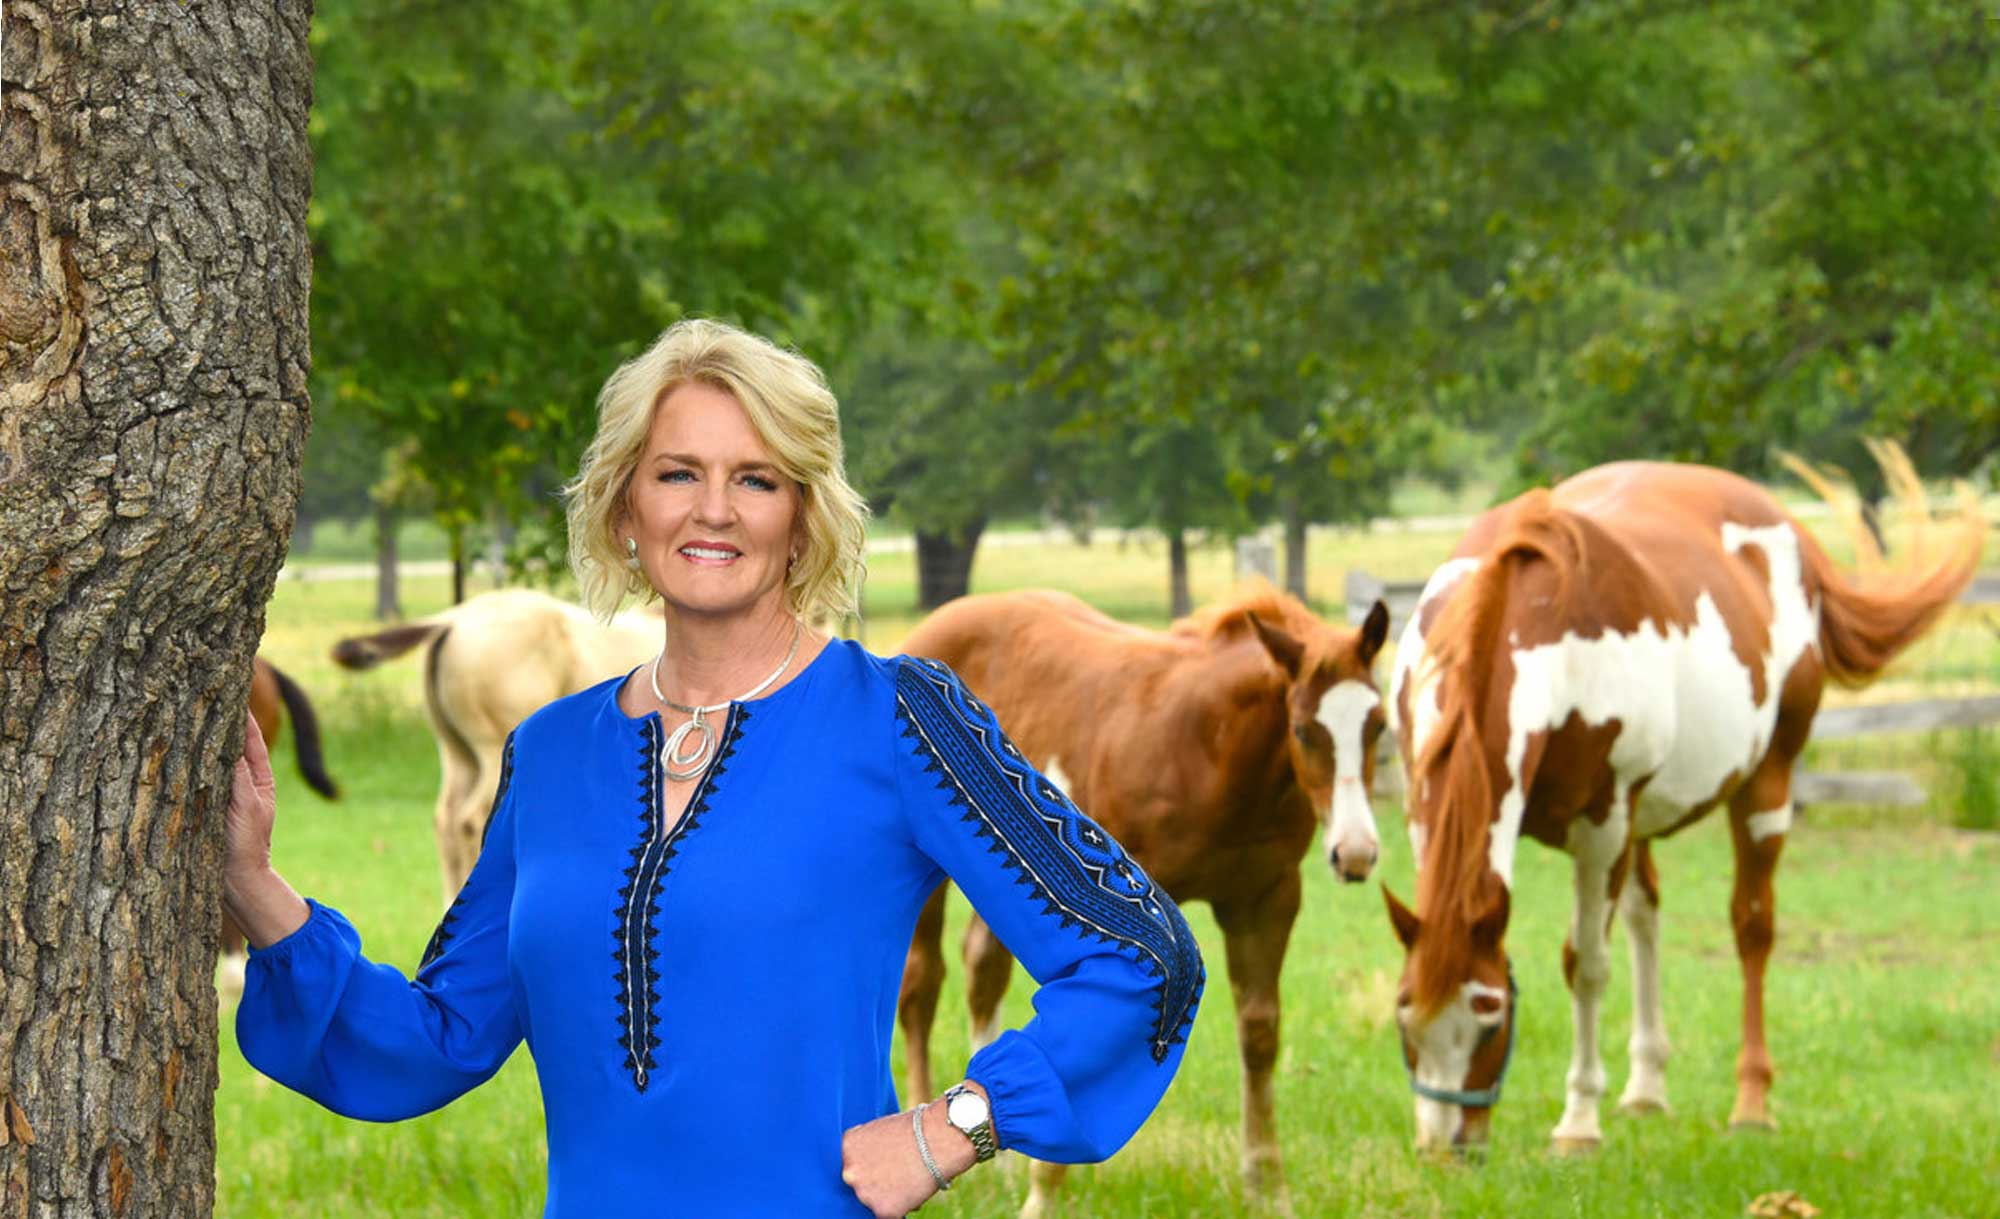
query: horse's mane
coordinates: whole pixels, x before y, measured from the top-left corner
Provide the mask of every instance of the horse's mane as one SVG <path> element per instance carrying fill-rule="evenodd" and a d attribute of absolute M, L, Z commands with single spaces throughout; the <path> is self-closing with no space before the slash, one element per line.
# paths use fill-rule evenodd
<path fill-rule="evenodd" d="M 1440 718 L 1419 754 L 1413 800 L 1430 794 L 1431 817 L 1416 895 L 1423 926 L 1413 949 L 1413 1000 L 1422 1012 L 1435 1012 L 1449 1000 L 1471 967 L 1472 929 L 1500 898 L 1487 853 L 1498 788 L 1482 729 L 1494 710 L 1493 671 L 1512 590 L 1529 563 L 1544 563 L 1554 578 L 1548 605 L 1536 607 L 1537 616 L 1561 621 L 1583 552 L 1582 536 L 1575 517 L 1555 507 L 1547 490 L 1538 488 L 1519 497 L 1509 509 L 1496 540 L 1426 633 L 1425 647 L 1440 682 Z"/>
<path fill-rule="evenodd" d="M 1216 638 L 1246 625 L 1252 613 L 1275 625 L 1290 624 L 1312 615 L 1296 598 L 1279 590 L 1262 577 L 1251 577 L 1238 584 L 1217 601 L 1175 621 L 1169 629 L 1173 635 L 1205 640 Z"/>

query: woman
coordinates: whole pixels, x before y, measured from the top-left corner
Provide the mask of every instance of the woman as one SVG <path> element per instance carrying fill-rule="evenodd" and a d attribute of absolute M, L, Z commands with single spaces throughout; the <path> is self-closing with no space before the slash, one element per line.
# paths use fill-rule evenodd
<path fill-rule="evenodd" d="M 363 958 L 355 931 L 332 909 L 300 899 L 269 867 L 272 779 L 254 734 L 247 738 L 229 819 L 226 903 L 255 946 L 236 1023 L 244 1056 L 268 1075 L 343 1114 L 386 1121 L 428 1112 L 486 1080 L 525 1039 L 537 1064 L 550 1140 L 547 1216 L 885 1216 L 905 1214 L 1000 1146 L 1053 1162 L 1097 1161 L 1117 1150 L 1153 1108 L 1176 1069 L 1203 980 L 1200 960 L 1180 912 L 1123 851 L 1018 756 L 985 707 L 936 662 L 878 658 L 809 624 L 855 606 L 866 510 L 843 477 L 836 402 L 810 361 L 716 322 L 679 323 L 605 384 L 597 435 L 568 491 L 572 562 L 587 604 L 607 618 L 627 593 L 651 591 L 665 603 L 664 647 L 651 664 L 543 708 L 514 731 L 477 866 L 433 937 L 415 980 Z M 899 1114 L 889 1069 L 890 1033 L 905 953 L 919 908 L 947 873 L 1041 982 L 1035 1019 L 974 1054 L 962 1085 Z"/>

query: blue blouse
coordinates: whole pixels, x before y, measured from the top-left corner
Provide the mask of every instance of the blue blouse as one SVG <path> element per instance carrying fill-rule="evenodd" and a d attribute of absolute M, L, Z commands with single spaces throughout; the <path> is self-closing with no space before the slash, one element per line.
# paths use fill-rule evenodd
<path fill-rule="evenodd" d="M 947 874 L 1039 983 L 1033 1020 L 974 1054 L 965 1074 L 988 1090 L 999 1144 L 1051 1162 L 1099 1161 L 1123 1145 L 1155 1106 L 1176 1070 L 1205 977 L 1192 934 L 1175 905 L 1119 846 L 1022 758 L 986 708 L 939 662 L 876 656 L 836 639 L 794 680 L 765 698 L 728 707 L 716 754 L 679 817 L 669 821 L 660 803 L 661 718 L 624 715 L 616 678 L 542 708 L 512 734 L 479 862 L 430 942 L 415 979 L 364 958 L 351 924 L 318 902 L 300 930 L 252 955 L 236 1025 L 242 1053 L 260 1071 L 343 1115 L 387 1122 L 432 1111 L 490 1077 L 525 1039 L 537 1066 L 549 1144 L 546 1216 L 867 1216 L 840 1177 L 842 1131 L 899 1109 L 890 1072 L 891 1033 L 906 953 L 924 899 Z"/>

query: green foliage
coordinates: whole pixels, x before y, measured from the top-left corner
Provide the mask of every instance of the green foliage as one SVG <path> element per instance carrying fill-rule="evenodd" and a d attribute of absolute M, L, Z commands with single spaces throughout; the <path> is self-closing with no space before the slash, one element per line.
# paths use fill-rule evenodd
<path fill-rule="evenodd" d="M 1747 3 L 1212 0 L 931 4 L 916 0 L 617 0 L 591 5 L 505 0 L 476 22 L 413 0 L 353 0 L 316 17 L 314 386 L 323 417 L 309 468 L 311 512 L 328 515 L 382 476 L 367 454 L 398 442 L 445 525 L 514 519 L 527 547 L 560 544 L 554 495 L 592 427 L 595 387 L 666 324 L 692 313 L 731 318 L 797 346 L 826 365 L 847 406 L 851 465 L 865 493 L 900 525 L 939 533 L 1042 512 L 1226 532 L 1272 517 L 1348 522 L 1381 511 L 1398 478 L 1450 478 L 1467 431 L 1494 436 L 1534 480 L 1618 456 L 1697 458 L 1763 474 L 1775 446 L 1865 469 L 1857 439 L 1869 431 L 1901 436 L 1927 472 L 2000 471 L 2000 390 L 1989 337 L 2000 325 L 2000 81 L 1993 57 L 2000 24 L 1957 0 Z"/>
<path fill-rule="evenodd" d="M 1508 388 L 1536 420 L 1521 439 L 1524 473 L 1557 473 L 1611 457 L 1654 456 L 1702 460 L 1763 473 L 1773 447 L 1800 449 L 1865 472 L 1859 438 L 1877 432 L 1904 438 L 1923 467 L 1967 473 L 2000 450 L 1992 351 L 2000 230 L 1974 219 L 2000 211 L 2000 136 L 1992 119 L 2000 100 L 2000 24 L 1966 4 L 1846 0 L 1835 4 L 1718 5 L 1696 17 L 1636 6 L 1598 23 L 1602 44 L 1649 48 L 1648 62 L 1674 58 L 1692 70 L 1633 73 L 1647 97 L 1628 146 L 1599 157 L 1607 223 L 1595 256 L 1519 329 L 1543 354 L 1532 369 L 1518 363 Z M 1592 112 L 1616 100 L 1595 88 L 1578 102 Z"/>

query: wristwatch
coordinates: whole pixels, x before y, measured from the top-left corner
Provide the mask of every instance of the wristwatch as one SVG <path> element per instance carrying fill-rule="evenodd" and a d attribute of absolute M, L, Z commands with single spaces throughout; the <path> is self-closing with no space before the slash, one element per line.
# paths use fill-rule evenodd
<path fill-rule="evenodd" d="M 997 1154 L 998 1146 L 991 1118 L 991 1109 L 985 1097 L 962 1083 L 948 1089 L 942 1096 L 948 1123 L 967 1137 L 976 1150 L 976 1162 L 987 1162 Z"/>

